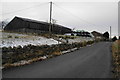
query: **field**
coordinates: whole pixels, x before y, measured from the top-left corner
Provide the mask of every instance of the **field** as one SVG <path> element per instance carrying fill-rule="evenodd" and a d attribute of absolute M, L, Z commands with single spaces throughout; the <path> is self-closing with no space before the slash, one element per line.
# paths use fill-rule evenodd
<path fill-rule="evenodd" d="M 112 50 L 113 62 L 113 69 L 114 77 L 116 78 L 120 78 L 120 40 L 118 40 L 114 42 L 112 46 Z"/>
<path fill-rule="evenodd" d="M 54 37 L 50 38 L 47 38 L 44 34 L 44 36 L 31 35 L 25 34 L 14 33 L 6 32 L 0 32 L 1 33 L 0 42 L 1 40 L 0 45 L 1 49 L 3 47 L 16 47 L 21 46 L 22 47 L 30 44 L 33 45 L 39 45 L 37 46 L 44 45 L 50 45 L 57 44 L 62 42 L 66 42 L 66 38 L 68 41 L 68 43 L 82 42 L 87 41 L 93 41 L 93 38 L 87 37 L 78 37 L 70 36 L 60 35 L 62 36 L 58 35 L 57 36 L 53 38 Z M 63 39 L 60 39 L 61 38 Z"/>
<path fill-rule="evenodd" d="M 0 47 L 16 47 L 20 46 L 23 47 L 23 46 L 31 44 L 32 45 L 47 45 L 58 44 L 58 41 L 51 38 L 47 38 L 42 36 L 38 36 L 32 35 L 22 34 L 14 33 L 2 32 L 2 37 L 0 37 L 1 42 L 2 41 L 0 45 Z"/>

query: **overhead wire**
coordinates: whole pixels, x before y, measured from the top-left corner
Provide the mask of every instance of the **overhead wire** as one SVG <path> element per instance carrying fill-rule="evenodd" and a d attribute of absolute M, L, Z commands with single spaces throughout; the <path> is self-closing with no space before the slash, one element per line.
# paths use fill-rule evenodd
<path fill-rule="evenodd" d="M 68 15 L 71 15 L 69 13 L 64 12 L 62 9 L 59 8 L 59 7 L 57 7 L 55 9 L 57 9 L 58 10 L 59 9 L 59 12 L 54 12 L 54 14 L 56 14 L 57 13 L 57 15 L 53 15 L 54 20 L 56 18 L 57 21 L 60 22 L 62 21 L 59 18 L 56 18 L 58 15 L 63 15 L 64 18 L 67 17 L 67 19 L 75 20 L 76 18 L 72 16 L 70 17 L 70 16 L 68 16 Z M 83 26 L 80 23 L 79 26 Z M 65 25 L 65 26 L 68 26 L 68 25 Z M 66 16 L 64 17 L 64 16 Z M 53 3 L 54 4 L 54 3 Z M 54 5 L 53 6 L 54 6 Z M 54 10 L 53 11 L 54 11 Z M 67 16 L 66 15 L 67 15 Z M 77 20 L 78 21 L 78 20 Z M 63 24 L 62 25 L 63 25 Z"/>
<path fill-rule="evenodd" d="M 60 6 L 55 3 L 52 4 L 54 5 L 60 9 L 61 9 L 65 11 L 70 15 L 74 16 L 75 17 L 81 21 L 90 25 L 93 25 L 94 27 L 99 25 L 94 24 L 83 19 L 69 11 L 64 8 Z M 2 15 L 7 15 L 19 12 L 22 12 L 29 9 L 42 6 L 48 3 L 49 2 L 45 3 L 44 3 L 30 7 L 18 10 L 6 13 L 2 13 Z M 0 15 L 1 15 L 1 14 L 0 13 Z"/>
<path fill-rule="evenodd" d="M 71 12 L 62 7 L 61 7 L 54 3 L 55 6 L 69 13 L 73 16 L 80 20 L 80 21 L 84 21 L 82 22 L 86 23 L 90 25 L 97 26 L 99 25 L 94 24 L 83 19 L 78 16 L 77 16 Z M 103 25 L 102 27 L 104 27 Z"/>
<path fill-rule="evenodd" d="M 18 10 L 6 13 L 4 13 L 0 14 L 1 15 L 6 15 L 15 13 L 27 10 L 33 8 L 42 6 L 46 4 L 47 3 L 41 3 L 41 4 L 30 7 Z"/>

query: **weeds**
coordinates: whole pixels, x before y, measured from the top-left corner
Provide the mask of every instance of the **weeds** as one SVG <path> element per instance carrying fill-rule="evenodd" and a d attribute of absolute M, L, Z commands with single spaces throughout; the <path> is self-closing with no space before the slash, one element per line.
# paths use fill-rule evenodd
<path fill-rule="evenodd" d="M 114 42 L 112 46 L 112 50 L 113 64 L 113 69 L 114 77 L 116 78 L 120 78 L 120 40 L 118 40 Z"/>

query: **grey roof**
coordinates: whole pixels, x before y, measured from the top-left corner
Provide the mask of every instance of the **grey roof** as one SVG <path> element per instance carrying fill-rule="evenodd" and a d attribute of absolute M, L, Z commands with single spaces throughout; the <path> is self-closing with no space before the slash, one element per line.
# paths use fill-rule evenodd
<path fill-rule="evenodd" d="M 25 21 L 38 23 L 41 24 L 48 24 L 49 25 L 51 23 L 40 21 L 35 20 L 24 18 L 23 18 L 15 16 L 15 18 L 17 18 L 21 19 Z M 61 27 L 68 28 L 63 26 L 61 26 L 63 25 L 54 24 L 54 25 Z M 69 27 L 68 29 L 70 29 Z"/>
<path fill-rule="evenodd" d="M 49 23 L 41 21 L 34 20 L 25 18 L 23 18 L 15 16 L 15 18 L 17 18 L 21 19 L 25 21 L 32 22 L 39 23 L 42 24 L 40 23 L 45 24 L 49 24 Z"/>

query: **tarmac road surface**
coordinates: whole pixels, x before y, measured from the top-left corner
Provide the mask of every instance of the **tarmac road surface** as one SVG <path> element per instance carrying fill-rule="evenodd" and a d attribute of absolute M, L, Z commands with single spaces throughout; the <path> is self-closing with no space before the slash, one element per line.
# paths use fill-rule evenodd
<path fill-rule="evenodd" d="M 32 64 L 19 67 L 7 69 L 5 70 L 6 69 L 1 70 L 3 71 L 3 78 L 109 78 L 113 77 L 111 75 L 111 49 L 110 51 L 111 42 L 101 42 L 97 43 L 94 43 L 93 45 L 82 48 L 73 52 L 68 53 L 63 55 L 52 58 L 46 60 L 33 63 Z"/>

